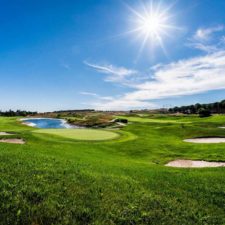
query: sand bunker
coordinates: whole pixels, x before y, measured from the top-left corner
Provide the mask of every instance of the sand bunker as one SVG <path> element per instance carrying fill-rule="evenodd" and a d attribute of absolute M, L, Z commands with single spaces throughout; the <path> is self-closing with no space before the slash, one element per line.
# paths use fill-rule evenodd
<path fill-rule="evenodd" d="M 6 143 L 19 144 L 25 144 L 25 141 L 22 139 L 0 139 L 1 144 L 2 143 Z"/>
<path fill-rule="evenodd" d="M 174 160 L 176 161 L 172 161 L 165 165 L 170 167 L 187 168 L 196 168 L 213 167 L 223 167 L 225 166 L 225 162 L 213 162 L 201 161 L 185 160 Z"/>
<path fill-rule="evenodd" d="M 0 132 L 0 135 L 4 135 L 5 136 L 9 135 L 13 135 L 13 134 L 5 132 Z"/>
<path fill-rule="evenodd" d="M 200 138 L 186 139 L 183 141 L 187 142 L 192 143 L 225 143 L 225 138 L 221 137 L 204 137 Z"/>

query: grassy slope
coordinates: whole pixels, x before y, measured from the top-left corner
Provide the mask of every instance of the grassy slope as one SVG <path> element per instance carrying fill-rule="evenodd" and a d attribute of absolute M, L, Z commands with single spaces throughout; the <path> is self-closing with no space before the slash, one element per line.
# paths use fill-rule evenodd
<path fill-rule="evenodd" d="M 123 129 L 125 133 L 121 139 L 102 142 L 91 142 L 73 141 L 52 135 L 31 133 L 35 129 L 19 125 L 14 118 L 0 118 L 0 131 L 15 131 L 27 141 L 27 145 L 20 145 L 0 144 L 0 224 L 127 224 L 225 224 L 225 181 L 224 176 L 225 168 L 185 169 L 166 168 L 162 165 L 170 160 L 178 158 L 193 159 L 199 159 L 225 161 L 225 144 L 194 144 L 181 142 L 183 138 L 205 135 L 225 135 L 225 130 L 216 128 L 225 124 L 225 116 L 216 116 L 207 119 L 191 118 L 181 118 L 181 120 L 193 123 L 186 123 L 134 122 Z M 174 118 L 163 118 L 163 120 L 174 120 Z"/>

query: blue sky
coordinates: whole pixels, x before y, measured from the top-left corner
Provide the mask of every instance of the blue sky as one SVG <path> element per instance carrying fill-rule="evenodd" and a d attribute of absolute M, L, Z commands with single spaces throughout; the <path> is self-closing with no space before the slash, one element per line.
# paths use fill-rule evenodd
<path fill-rule="evenodd" d="M 195 0 L 162 1 L 112 0 L 41 0 L 37 1 L 23 0 L 0 0 L 0 110 L 19 109 L 46 111 L 65 109 L 72 109 L 91 108 L 107 110 L 118 110 L 166 107 L 200 102 L 204 103 L 222 100 L 225 96 L 225 0 Z M 150 29 L 145 23 L 150 15 L 154 23 Z"/>

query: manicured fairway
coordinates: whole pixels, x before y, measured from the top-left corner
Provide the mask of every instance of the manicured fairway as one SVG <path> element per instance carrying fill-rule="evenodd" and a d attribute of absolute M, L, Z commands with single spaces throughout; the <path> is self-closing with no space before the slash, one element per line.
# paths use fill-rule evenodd
<path fill-rule="evenodd" d="M 8 118 L 0 117 L 0 132 L 14 133 L 11 137 L 1 136 L 0 138 L 22 138 L 26 143 L 22 145 L 4 143 L 0 143 L 0 225 L 88 225 L 144 225 L 148 224 L 159 225 L 163 224 L 170 225 L 225 225 L 225 167 L 211 168 L 177 168 L 164 166 L 169 162 L 176 160 L 189 160 L 221 162 L 225 161 L 225 143 L 215 144 L 205 144 L 185 143 L 184 139 L 207 136 L 225 137 L 225 129 L 218 128 L 225 126 L 225 116 L 215 116 L 205 119 L 194 117 L 183 117 L 163 116 L 162 120 L 175 121 L 175 123 L 133 121 L 119 131 L 120 137 L 108 140 L 100 141 L 71 140 L 70 132 L 77 132 L 76 136 L 83 130 L 66 130 L 62 136 L 54 132 L 50 134 L 48 130 L 41 130 L 23 125 L 15 118 Z M 190 122 L 188 123 L 176 123 L 176 120 Z M 95 134 L 99 130 L 95 130 L 88 137 Z"/>
<path fill-rule="evenodd" d="M 145 122 L 152 123 L 190 123 L 190 121 L 181 121 L 177 120 L 165 119 L 156 119 L 152 118 L 138 117 L 132 117 L 120 116 L 117 118 L 121 118 L 126 119 L 131 122 L 136 122 L 147 123 Z"/>
<path fill-rule="evenodd" d="M 119 136 L 117 133 L 109 131 L 93 129 L 40 129 L 40 130 L 33 131 L 37 133 L 47 134 L 51 134 L 61 136 L 61 137 L 74 139 L 81 140 L 96 140 L 96 141 L 113 139 L 118 137 Z"/>

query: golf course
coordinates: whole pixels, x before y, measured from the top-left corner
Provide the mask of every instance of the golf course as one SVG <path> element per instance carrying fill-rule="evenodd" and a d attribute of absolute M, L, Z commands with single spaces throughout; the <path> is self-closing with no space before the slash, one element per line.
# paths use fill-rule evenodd
<path fill-rule="evenodd" d="M 180 168 L 166 165 L 171 161 L 178 160 L 193 160 L 218 163 L 225 161 L 225 143 L 190 143 L 183 140 L 199 137 L 225 137 L 225 119 L 225 115 L 216 115 L 205 118 L 200 118 L 196 115 L 182 116 L 159 115 L 153 116 L 125 116 L 120 117 L 128 120 L 128 124 L 120 129 L 40 129 L 22 124 L 19 117 L 0 117 L 0 140 L 15 139 L 24 140 L 20 144 L 14 143 L 0 143 L 0 224 L 42 225 L 87 224 L 205 224 L 225 224 L 225 167 Z"/>
<path fill-rule="evenodd" d="M 225 225 L 225 0 L 68 0 L 0 0 L 0 176 L 0 225 Z"/>

